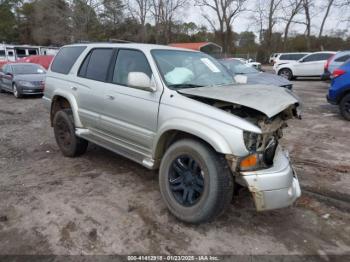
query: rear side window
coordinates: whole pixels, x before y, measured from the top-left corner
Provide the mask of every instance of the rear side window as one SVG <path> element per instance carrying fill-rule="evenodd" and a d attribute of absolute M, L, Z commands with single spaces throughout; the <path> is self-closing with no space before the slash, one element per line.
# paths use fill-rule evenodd
<path fill-rule="evenodd" d="M 98 81 L 106 81 L 107 76 L 110 63 L 111 59 L 113 55 L 114 51 L 112 48 L 103 48 L 98 49 L 93 49 L 85 59 L 79 71 L 79 76 L 90 79 Z"/>
<path fill-rule="evenodd" d="M 348 60 L 349 58 L 350 60 L 350 54 L 346 55 L 340 57 L 335 60 L 335 62 L 344 62 Z"/>
<path fill-rule="evenodd" d="M 304 57 L 306 54 L 294 54 L 290 55 L 290 60 L 298 60 Z"/>
<path fill-rule="evenodd" d="M 289 60 L 289 55 L 281 55 L 279 59 L 282 60 Z"/>
<path fill-rule="evenodd" d="M 313 54 L 309 56 L 304 59 L 304 62 L 308 62 L 319 61 L 327 60 L 334 54 L 328 53 L 320 53 L 316 54 Z"/>
<path fill-rule="evenodd" d="M 70 47 L 66 47 L 62 48 L 56 56 L 53 62 L 51 67 L 51 71 L 58 73 L 64 74 L 68 74 L 73 66 L 77 59 L 86 48 L 85 46 L 74 46 Z"/>
<path fill-rule="evenodd" d="M 134 72 L 141 72 L 146 74 L 150 79 L 152 76 L 152 72 L 149 64 L 147 59 L 144 54 L 140 51 L 134 50 L 120 50 L 118 53 L 117 59 L 114 71 L 112 82 L 121 85 L 128 86 L 128 77 L 129 73 Z"/>

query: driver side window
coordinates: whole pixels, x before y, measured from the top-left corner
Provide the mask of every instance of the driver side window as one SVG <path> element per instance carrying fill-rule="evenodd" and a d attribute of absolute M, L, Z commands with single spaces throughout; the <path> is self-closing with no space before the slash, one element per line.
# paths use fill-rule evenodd
<path fill-rule="evenodd" d="M 141 51 L 135 50 L 131 50 L 121 49 L 118 53 L 116 63 L 114 70 L 112 82 L 119 85 L 128 86 L 128 79 L 129 73 L 134 72 L 138 72 L 145 73 L 151 80 L 152 76 L 152 72 L 149 64 L 146 57 Z"/>

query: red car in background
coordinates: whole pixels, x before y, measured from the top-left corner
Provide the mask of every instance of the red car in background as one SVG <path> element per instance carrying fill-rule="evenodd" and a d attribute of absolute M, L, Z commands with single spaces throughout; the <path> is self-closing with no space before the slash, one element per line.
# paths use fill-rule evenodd
<path fill-rule="evenodd" d="M 45 68 L 46 69 L 48 69 L 54 57 L 55 56 L 49 55 L 33 55 L 35 56 L 30 56 L 22 58 L 16 61 L 16 62 L 21 63 L 31 63 L 38 64 Z"/>
<path fill-rule="evenodd" d="M 49 67 L 54 57 L 55 56 L 49 55 L 34 55 L 26 57 L 19 59 L 14 63 L 32 63 L 41 65 L 43 67 L 47 70 Z M 5 64 L 10 63 L 9 61 L 0 61 L 0 70 Z"/>

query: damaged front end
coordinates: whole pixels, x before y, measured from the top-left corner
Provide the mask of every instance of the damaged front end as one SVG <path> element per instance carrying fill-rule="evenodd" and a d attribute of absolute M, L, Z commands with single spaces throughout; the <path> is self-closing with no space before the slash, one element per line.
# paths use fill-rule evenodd
<path fill-rule="evenodd" d="M 278 144 L 283 135 L 283 129 L 287 127 L 287 120 L 294 118 L 300 118 L 300 103 L 297 97 L 293 93 L 269 87 L 245 86 L 241 89 L 233 90 L 229 88 L 219 89 L 207 89 L 185 90 L 184 94 L 188 95 L 192 98 L 220 109 L 239 117 L 259 127 L 262 133 L 254 133 L 243 130 L 243 138 L 246 148 L 249 153 L 243 157 L 238 157 L 231 155 L 227 155 L 226 158 L 237 183 L 247 187 L 252 194 L 257 211 L 276 209 L 290 206 L 301 194 L 301 192 L 297 176 L 290 162 L 288 153 Z"/>
<path fill-rule="evenodd" d="M 243 137 L 246 147 L 249 151 L 249 155 L 239 158 L 231 156 L 227 156 L 227 160 L 234 175 L 237 183 L 248 188 L 252 194 L 256 208 L 259 211 L 275 209 L 290 206 L 301 194 L 300 186 L 295 171 L 291 165 L 288 152 L 284 151 L 279 144 L 279 140 L 283 137 L 283 129 L 287 127 L 287 121 L 292 118 L 301 118 L 296 103 L 270 119 L 265 115 L 250 109 L 242 107 L 236 108 L 230 112 L 246 119 L 260 127 L 261 134 L 243 131 Z"/>

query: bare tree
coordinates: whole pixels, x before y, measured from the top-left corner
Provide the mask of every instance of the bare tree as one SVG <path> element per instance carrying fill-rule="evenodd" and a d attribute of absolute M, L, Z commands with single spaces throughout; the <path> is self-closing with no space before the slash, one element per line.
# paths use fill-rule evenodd
<path fill-rule="evenodd" d="M 162 42 L 167 44 L 171 41 L 170 37 L 171 35 L 171 31 L 173 24 L 175 20 L 175 16 L 180 9 L 186 6 L 188 0 L 152 0 L 151 7 L 151 11 L 155 21 L 156 35 L 156 43 Z M 161 33 L 164 35 L 163 41 L 160 41 L 159 37 Z"/>
<path fill-rule="evenodd" d="M 141 42 L 145 42 L 146 40 L 146 20 L 151 8 L 151 5 L 152 1 L 150 0 L 128 0 L 128 8 L 131 14 L 134 19 L 138 20 L 141 25 L 141 34 L 140 38 Z"/>
<path fill-rule="evenodd" d="M 331 8 L 333 5 L 335 1 L 336 0 L 327 0 L 326 11 L 323 17 L 319 32 L 318 36 L 319 40 L 322 36 L 324 28 L 325 23 L 329 15 Z"/>
<path fill-rule="evenodd" d="M 275 26 L 277 22 L 278 17 L 277 13 L 281 6 L 281 4 L 282 0 L 269 0 L 268 3 L 268 24 L 266 40 L 268 49 L 270 49 L 272 45 L 272 41 L 273 29 Z"/>
<path fill-rule="evenodd" d="M 311 48 L 311 39 L 310 41 L 311 33 L 311 9 L 313 6 L 313 0 L 303 0 L 303 7 L 305 15 L 305 20 L 306 30 L 305 30 L 307 49 L 310 50 Z"/>
<path fill-rule="evenodd" d="M 197 0 L 195 5 L 201 6 L 207 8 L 213 12 L 216 17 L 218 25 L 218 30 L 215 22 L 211 18 L 210 14 L 204 12 L 203 16 L 208 22 L 214 31 L 218 31 L 221 37 L 221 41 L 223 46 L 223 50 L 226 54 L 231 52 L 231 45 L 230 40 L 232 40 L 230 36 L 232 35 L 232 30 L 231 26 L 236 17 L 240 15 L 244 11 L 246 10 L 246 5 L 247 0 Z"/>
<path fill-rule="evenodd" d="M 302 11 L 303 7 L 303 0 L 287 0 L 283 2 L 282 1 L 283 16 L 280 18 L 286 22 L 284 32 L 283 49 L 286 50 L 288 37 L 289 30 L 291 25 L 294 21 L 295 17 Z"/>

